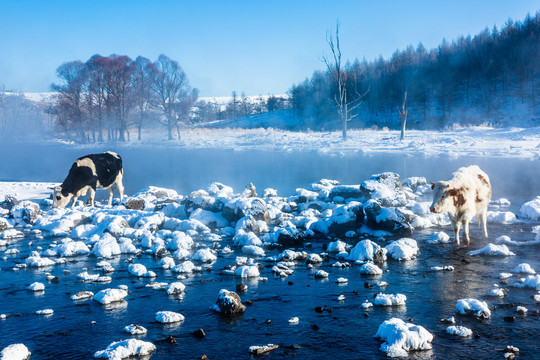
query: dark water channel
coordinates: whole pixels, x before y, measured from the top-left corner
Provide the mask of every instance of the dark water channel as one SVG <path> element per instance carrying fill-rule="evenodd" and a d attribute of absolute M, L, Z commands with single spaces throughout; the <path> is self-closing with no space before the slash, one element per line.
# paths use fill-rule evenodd
<path fill-rule="evenodd" d="M 520 359 L 537 359 L 540 351 L 540 307 L 531 297 L 537 291 L 509 286 L 518 279 L 514 275 L 504 287 L 510 290 L 505 299 L 485 296 L 499 281 L 499 272 L 509 272 L 518 264 L 526 262 L 540 272 L 540 246 L 508 246 L 517 256 L 507 257 L 466 257 L 466 251 L 480 248 L 506 234 L 516 241 L 533 240 L 532 228 L 537 222 L 510 225 L 489 224 L 490 240 L 481 239 L 478 227 L 471 225 L 472 244 L 469 249 L 457 248 L 452 244 L 429 245 L 426 241 L 434 228 L 417 232 L 412 236 L 418 243 L 421 254 L 417 259 L 404 262 L 390 260 L 383 266 L 384 274 L 376 277 L 360 275 L 358 265 L 343 269 L 330 266 L 337 261 L 332 258 L 313 269 L 299 262 L 292 276 L 282 279 L 275 277 L 268 266 L 260 274 L 268 278 L 267 282 L 244 280 L 218 274 L 241 252 L 217 259 L 210 269 L 182 280 L 187 291 L 182 299 L 170 297 L 162 290 L 154 290 L 144 287 L 150 280 L 131 276 L 127 271 L 126 255 L 109 260 L 115 269 L 112 282 L 105 284 L 80 283 L 76 275 L 86 269 L 95 274 L 97 259 L 93 257 L 72 258 L 67 264 L 43 269 L 10 270 L 38 246 L 47 247 L 51 239 L 36 240 L 29 235 L 9 247 L 21 250 L 18 255 L 2 255 L 0 262 L 0 314 L 16 315 L 0 321 L 0 349 L 12 343 L 24 343 L 32 353 L 31 359 L 89 359 L 96 351 L 105 349 L 111 342 L 130 338 L 122 329 L 127 325 L 136 323 L 148 328 L 148 334 L 138 338 L 152 342 L 158 347 L 151 359 L 200 359 L 203 354 L 210 359 L 249 359 L 248 346 L 275 343 L 282 347 L 262 358 L 327 359 L 382 359 L 386 355 L 378 350 L 381 342 L 373 338 L 381 322 L 396 316 L 423 326 L 434 335 L 433 351 L 410 352 L 410 359 L 503 359 L 502 349 L 509 345 L 520 348 Z M 345 184 L 358 184 L 372 174 L 387 171 L 397 172 L 403 177 L 424 176 L 431 180 L 446 179 L 460 166 L 476 163 L 490 175 L 495 198 L 506 197 L 512 202 L 512 211 L 517 212 L 521 204 L 540 194 L 540 160 L 414 157 L 395 155 L 368 155 L 355 153 L 332 156 L 315 152 L 291 153 L 244 151 L 118 149 L 124 160 L 126 193 L 130 194 L 149 185 L 172 188 L 183 194 L 206 187 L 213 181 L 221 181 L 239 191 L 250 181 L 261 191 L 267 187 L 276 188 L 281 196 L 292 195 L 295 189 L 323 178 L 337 179 Z M 0 161 L 0 180 L 29 181 L 62 181 L 74 158 L 94 151 L 67 148 L 63 146 L 29 146 L 13 150 Z M 248 285 L 248 292 L 241 295 L 243 301 L 254 300 L 243 316 L 235 319 L 224 318 L 210 311 L 220 289 L 234 290 L 240 281 Z M 132 292 L 121 306 L 103 306 L 94 301 L 72 302 L 70 295 L 85 290 L 94 291 L 126 284 Z M 480 321 L 475 318 L 455 314 L 456 300 L 469 297 L 483 300 L 495 307 L 490 320 Z M 379 292 L 406 294 L 407 306 L 363 309 L 361 304 Z M 136 261 L 157 272 L 156 281 L 176 282 L 176 274 L 159 268 L 159 261 L 147 254 Z M 471 328 L 475 337 L 464 338 L 448 335 L 440 319 L 455 316 L 457 324 Z M 164 310 L 177 311 L 185 316 L 184 323 L 168 326 L 154 322 L 155 312 Z M 321 253 L 328 238 L 313 240 L 304 251 Z M 36 281 L 45 283 L 45 293 L 32 293 L 25 288 Z M 329 280 L 317 280 L 312 275 L 317 268 L 329 272 Z M 431 266 L 455 266 L 453 272 L 431 272 Z M 53 308 L 54 315 L 46 317 L 36 315 L 35 310 Z M 60 277 L 59 283 L 46 282 L 46 272 Z M 201 327 L 207 336 L 198 340 L 191 333 Z M 529 311 L 523 318 L 515 312 L 517 306 L 525 306 Z M 170 335 L 176 338 L 176 344 L 159 342 Z M 289 325 L 288 319 L 295 316 L 300 318 L 299 325 Z M 331 312 L 316 313 L 316 306 L 331 308 Z M 380 280 L 390 283 L 384 290 L 375 285 Z M 348 278 L 346 286 L 335 282 L 338 277 Z M 515 322 L 504 322 L 504 316 L 516 316 Z M 266 255 L 278 254 L 283 249 L 267 250 Z M 360 238 L 343 239 L 354 245 Z M 391 237 L 383 241 L 375 239 L 384 247 Z M 337 301 L 338 295 L 345 295 L 346 301 Z M 287 348 L 295 343 L 299 349 Z"/>

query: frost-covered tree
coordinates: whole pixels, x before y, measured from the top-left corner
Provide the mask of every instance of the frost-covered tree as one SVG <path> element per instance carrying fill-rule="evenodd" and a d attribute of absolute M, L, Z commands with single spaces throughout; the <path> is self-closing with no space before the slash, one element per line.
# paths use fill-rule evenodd
<path fill-rule="evenodd" d="M 141 140 L 141 135 L 142 127 L 151 105 L 153 94 L 152 89 L 151 68 L 151 61 L 145 57 L 139 56 L 134 61 L 133 87 L 135 104 L 138 113 L 134 122 L 136 124 L 138 132 L 138 140 Z"/>
<path fill-rule="evenodd" d="M 52 90 L 58 93 L 57 107 L 58 111 L 58 122 L 61 129 L 67 132 L 74 132 L 79 141 L 84 143 L 88 141 L 85 131 L 88 127 L 86 120 L 84 109 L 84 94 L 87 77 L 87 69 L 84 63 L 80 61 L 72 61 L 63 64 L 57 68 L 57 76 L 61 79 L 61 84 L 52 84 Z"/>
<path fill-rule="evenodd" d="M 105 77 L 110 63 L 110 58 L 101 56 L 97 54 L 93 56 L 86 62 L 88 86 L 86 94 L 86 105 L 89 116 L 93 121 L 95 130 L 98 134 L 98 141 L 103 143 L 103 130 L 105 121 L 107 117 L 107 111 L 108 97 L 107 86 Z"/>
<path fill-rule="evenodd" d="M 178 113 L 179 103 L 192 94 L 192 90 L 185 73 L 179 64 L 165 55 L 161 54 L 158 58 L 152 65 L 150 69 L 152 82 L 152 87 L 154 94 L 154 106 L 162 113 L 162 124 L 165 125 L 168 131 L 168 139 L 172 141 L 173 137 L 172 132 L 178 121 L 181 115 Z"/>
<path fill-rule="evenodd" d="M 126 56 L 116 55 L 111 55 L 105 78 L 109 101 L 108 105 L 112 110 L 110 114 L 113 116 L 119 141 L 124 141 L 129 140 L 128 123 L 128 117 L 135 103 L 135 94 L 133 86 L 135 67 L 132 59 Z"/>

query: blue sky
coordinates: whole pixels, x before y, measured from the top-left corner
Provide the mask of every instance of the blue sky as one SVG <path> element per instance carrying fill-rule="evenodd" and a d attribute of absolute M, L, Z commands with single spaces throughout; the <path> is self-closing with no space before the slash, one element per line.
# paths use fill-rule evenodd
<path fill-rule="evenodd" d="M 201 96 L 229 96 L 233 90 L 251 95 L 284 93 L 294 84 L 302 81 L 316 70 L 325 68 L 319 59 L 329 51 L 325 38 L 327 30 L 334 31 L 338 18 L 341 24 L 341 45 L 344 58 L 373 60 L 380 55 L 387 58 L 396 50 L 422 42 L 427 49 L 435 47 L 445 38 L 450 41 L 460 35 L 475 34 L 487 27 L 502 26 L 509 19 L 522 20 L 528 12 L 533 16 L 540 7 L 539 0 L 443 1 L 337 0 L 333 1 L 303 0 L 237 1 L 125 0 L 61 1 L 0 0 L 0 81 L 8 90 L 34 92 L 49 91 L 51 83 L 56 81 L 55 69 L 62 63 L 73 60 L 85 61 L 94 54 L 109 55 L 115 53 L 134 57 L 141 55 L 154 61 L 161 52 L 178 61 L 187 74 L 192 86 L 199 88 Z"/>

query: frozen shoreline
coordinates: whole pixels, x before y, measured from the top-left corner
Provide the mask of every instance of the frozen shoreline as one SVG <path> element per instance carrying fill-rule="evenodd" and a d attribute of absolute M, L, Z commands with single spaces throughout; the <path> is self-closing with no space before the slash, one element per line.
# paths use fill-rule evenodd
<path fill-rule="evenodd" d="M 58 142 L 82 148 L 111 145 L 129 148 L 176 148 L 195 149 L 281 151 L 293 152 L 298 151 L 315 151 L 327 154 L 338 154 L 346 152 L 377 153 L 391 153 L 408 154 L 412 156 L 477 157 L 498 157 L 540 159 L 540 128 L 499 128 L 480 126 L 442 131 L 424 130 L 407 130 L 403 141 L 399 140 L 400 132 L 396 130 L 349 130 L 347 140 L 342 142 L 341 131 L 317 132 L 313 131 L 301 132 L 272 129 L 246 129 L 226 128 L 222 129 L 192 128 L 181 130 L 181 140 L 166 140 L 166 133 L 163 129 L 155 130 L 151 133 L 143 133 L 143 141 L 133 140 L 127 143 L 81 144 Z M 136 139 L 136 134 L 132 134 L 132 139 Z"/>

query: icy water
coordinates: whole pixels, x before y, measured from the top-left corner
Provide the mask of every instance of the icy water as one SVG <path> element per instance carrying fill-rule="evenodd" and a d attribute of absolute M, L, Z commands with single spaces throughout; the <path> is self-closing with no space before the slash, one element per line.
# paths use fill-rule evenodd
<path fill-rule="evenodd" d="M 112 282 L 104 284 L 78 282 L 77 274 L 85 268 L 94 274 L 98 259 L 91 257 L 72 257 L 67 264 L 41 269 L 11 270 L 38 246 L 47 247 L 51 239 L 36 240 L 29 235 L 9 247 L 22 251 L 15 255 L 5 255 L 0 247 L 0 313 L 14 315 L 0 322 L 0 349 L 12 343 L 24 343 L 32 353 L 31 359 L 87 359 L 113 342 L 132 337 L 122 329 L 129 324 L 139 324 L 148 329 L 148 334 L 137 338 L 155 343 L 157 350 L 150 359 L 194 359 L 206 355 L 211 359 L 249 359 L 248 349 L 250 345 L 279 344 L 280 348 L 262 358 L 333 359 L 379 359 L 387 357 L 379 349 L 381 342 L 373 337 L 382 322 L 395 316 L 424 327 L 434 335 L 433 350 L 409 353 L 411 359 L 503 359 L 502 349 L 509 345 L 519 347 L 521 359 L 538 358 L 540 350 L 540 308 L 531 297 L 537 291 L 510 286 L 521 276 L 513 276 L 502 287 L 510 289 L 508 296 L 502 299 L 485 296 L 499 281 L 499 272 L 509 272 L 518 264 L 525 262 L 540 271 L 540 246 L 508 246 L 517 256 L 507 257 L 469 257 L 465 252 L 480 248 L 504 234 L 516 241 L 533 240 L 532 223 L 510 225 L 488 224 L 490 239 L 482 240 L 476 223 L 471 225 L 472 245 L 468 248 L 457 248 L 452 244 L 432 245 L 425 243 L 432 231 L 443 230 L 450 233 L 450 228 L 436 228 L 413 233 L 421 252 L 417 259 L 403 262 L 388 260 L 383 267 L 383 276 L 362 276 L 356 264 L 344 269 L 333 267 L 336 259 L 331 258 L 311 270 L 301 261 L 294 267 L 295 273 L 284 279 L 274 277 L 269 266 L 261 271 L 261 276 L 268 278 L 267 282 L 246 280 L 219 274 L 225 265 L 231 264 L 241 252 L 220 258 L 202 272 L 181 281 L 187 286 L 183 298 L 170 297 L 163 291 L 144 287 L 152 280 L 134 277 L 127 272 L 127 254 L 110 260 L 115 270 Z M 266 153 L 262 152 L 115 149 L 124 159 L 126 192 L 130 194 L 149 185 L 173 188 L 182 194 L 207 186 L 215 180 L 232 186 L 238 192 L 250 181 L 261 191 L 266 187 L 276 188 L 281 196 L 293 195 L 294 189 L 324 178 L 336 179 L 346 184 L 357 184 L 376 172 L 395 171 L 403 177 L 426 176 L 428 181 L 445 179 L 460 166 L 477 163 L 490 175 L 494 190 L 494 199 L 506 196 L 512 203 L 511 211 L 517 212 L 521 204 L 540 194 L 540 164 L 539 160 L 426 158 L 380 155 L 350 154 L 333 156 L 316 153 Z M 0 180 L 43 181 L 62 181 L 74 158 L 94 151 L 77 150 L 48 146 L 14 150 L 0 162 Z M 233 319 L 225 318 L 210 311 L 220 289 L 234 290 L 241 281 L 248 285 L 248 293 L 240 294 L 242 301 L 253 300 L 243 316 Z M 73 302 L 69 296 L 83 290 L 97 291 L 126 284 L 131 292 L 123 304 L 105 307 L 92 300 Z M 496 307 L 489 321 L 455 314 L 456 301 L 463 298 L 476 298 Z M 363 309 L 361 304 L 379 292 L 406 294 L 407 306 Z M 157 273 L 156 281 L 169 282 L 176 281 L 176 274 L 160 268 L 159 261 L 148 254 L 135 261 Z M 472 329 L 474 337 L 462 338 L 446 334 L 446 326 L 439 320 L 455 316 L 457 324 Z M 155 312 L 165 310 L 181 312 L 186 321 L 175 325 L 163 325 L 154 321 Z M 320 254 L 331 238 L 319 238 L 299 249 Z M 41 293 L 29 292 L 25 287 L 36 281 L 44 283 L 47 289 Z M 313 272 L 321 268 L 330 274 L 327 280 L 314 279 Z M 431 272 L 431 266 L 454 266 L 454 272 Z M 54 309 L 53 316 L 38 316 L 34 311 L 46 308 Z M 530 311 L 523 317 L 515 313 L 516 306 L 525 306 Z M 207 336 L 199 340 L 191 334 L 201 327 Z M 59 283 L 46 282 L 46 272 L 59 277 Z M 342 286 L 336 283 L 338 277 L 348 278 L 348 283 Z M 299 317 L 299 325 L 289 325 L 288 318 Z M 382 240 L 373 239 L 384 247 L 393 237 Z M 175 344 L 163 342 L 169 335 L 177 339 Z M 266 250 L 268 256 L 280 253 L 283 249 Z M 504 316 L 516 316 L 515 322 L 504 322 Z M 341 239 L 354 245 L 360 238 Z M 376 285 L 381 280 L 390 284 L 382 289 Z M 320 306 L 329 310 L 319 314 L 314 308 Z M 338 295 L 345 295 L 345 301 L 337 301 Z"/>

